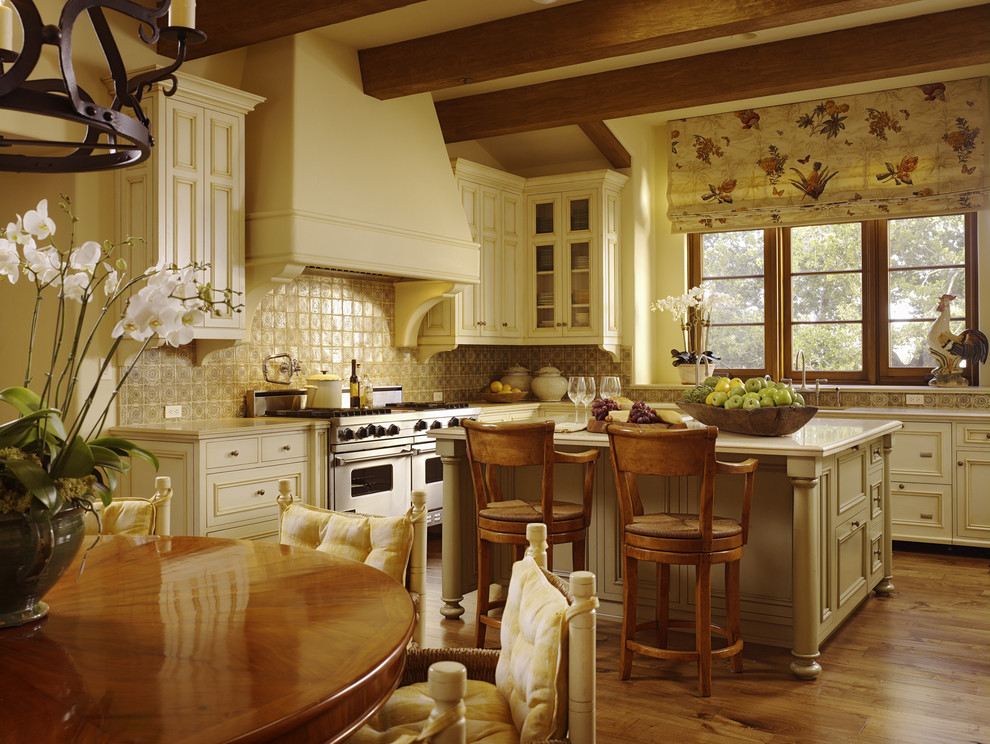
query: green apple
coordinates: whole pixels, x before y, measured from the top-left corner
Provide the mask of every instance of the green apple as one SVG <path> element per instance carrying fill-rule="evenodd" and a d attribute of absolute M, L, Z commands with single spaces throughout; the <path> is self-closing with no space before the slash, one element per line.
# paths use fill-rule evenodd
<path fill-rule="evenodd" d="M 743 407 L 744 401 L 742 395 L 732 395 L 725 401 L 724 406 L 727 409 L 738 409 Z"/>
<path fill-rule="evenodd" d="M 727 393 L 723 391 L 716 391 L 711 394 L 706 402 L 708 402 L 712 405 L 718 407 L 723 407 L 729 397 Z"/>
<path fill-rule="evenodd" d="M 746 380 L 744 384 L 745 390 L 748 392 L 757 392 L 766 387 L 766 381 L 760 377 L 754 377 Z"/>
<path fill-rule="evenodd" d="M 760 408 L 762 405 L 761 401 L 758 395 L 753 394 L 752 393 L 753 397 L 745 397 L 744 395 L 742 406 L 743 410 L 748 410 L 758 408 Z"/>
<path fill-rule="evenodd" d="M 773 398 L 775 406 L 786 406 L 791 404 L 793 400 L 793 397 L 790 391 L 786 387 L 774 389 Z"/>
<path fill-rule="evenodd" d="M 772 393 L 761 397 L 760 402 L 761 407 L 772 407 L 776 405 Z"/>
<path fill-rule="evenodd" d="M 756 400 L 758 403 L 761 398 L 759 392 L 746 392 L 743 396 L 744 400 Z"/>
<path fill-rule="evenodd" d="M 803 396 L 799 393 L 794 393 L 794 398 L 793 405 L 800 406 L 805 406 L 805 400 Z"/>
<path fill-rule="evenodd" d="M 729 393 L 729 397 L 732 397 L 736 395 L 743 396 L 746 392 L 745 386 L 739 385 L 735 385 L 730 388 Z"/>

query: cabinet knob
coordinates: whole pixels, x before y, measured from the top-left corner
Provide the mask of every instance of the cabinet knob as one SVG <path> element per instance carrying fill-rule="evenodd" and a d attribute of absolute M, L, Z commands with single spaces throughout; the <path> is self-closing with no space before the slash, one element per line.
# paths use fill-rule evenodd
<path fill-rule="evenodd" d="M 851 522 L 851 527 L 853 528 L 857 528 L 861 526 L 861 524 L 858 520 L 856 521 Z"/>
<path fill-rule="evenodd" d="M 291 449 L 291 445 L 287 444 L 284 444 L 281 449 L 284 451 L 290 451 Z"/>
<path fill-rule="evenodd" d="M 990 440 L 990 432 L 987 432 L 985 436 L 986 439 Z"/>
<path fill-rule="evenodd" d="M 902 483 L 900 484 L 898 484 L 898 488 L 903 490 L 905 487 L 906 486 Z"/>
<path fill-rule="evenodd" d="M 566 327 L 567 326 L 567 322 L 562 322 L 561 325 Z"/>
<path fill-rule="evenodd" d="M 262 496 L 266 495 L 265 494 L 265 490 L 264 489 L 260 489 L 257 491 L 257 495 Z"/>
<path fill-rule="evenodd" d="M 957 466 L 963 466 L 963 461 L 959 460 L 961 461 L 957 461 Z"/>
<path fill-rule="evenodd" d="M 238 457 L 239 456 L 239 452 L 238 450 L 234 450 L 230 452 L 230 456 L 234 457 Z"/>
<path fill-rule="evenodd" d="M 507 327 L 507 322 L 502 322 L 502 326 L 505 327 Z M 990 438 L 990 434 L 988 434 L 988 438 Z"/>

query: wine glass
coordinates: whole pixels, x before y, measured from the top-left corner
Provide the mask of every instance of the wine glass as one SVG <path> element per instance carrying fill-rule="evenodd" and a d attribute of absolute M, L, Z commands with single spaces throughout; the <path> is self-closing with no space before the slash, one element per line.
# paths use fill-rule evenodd
<path fill-rule="evenodd" d="M 600 389 L 601 397 L 611 399 L 613 401 L 621 395 L 621 384 L 618 376 L 606 376 L 602 378 Z"/>
<path fill-rule="evenodd" d="M 581 401 L 585 409 L 585 415 L 584 417 L 585 423 L 589 418 L 588 406 L 595 400 L 596 394 L 596 384 L 594 376 L 589 376 L 584 378 L 585 382 L 585 389 Z"/>
<path fill-rule="evenodd" d="M 575 406 L 575 414 L 574 418 L 576 424 L 578 421 L 578 406 L 583 400 L 586 393 L 586 385 L 585 378 L 580 376 L 572 376 L 568 378 L 568 388 L 567 392 L 568 396 Z"/>

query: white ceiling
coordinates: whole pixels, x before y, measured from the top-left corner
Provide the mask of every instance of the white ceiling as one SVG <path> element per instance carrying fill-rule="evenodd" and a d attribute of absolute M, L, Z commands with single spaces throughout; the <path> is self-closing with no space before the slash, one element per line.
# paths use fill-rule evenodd
<path fill-rule="evenodd" d="M 853 13 L 821 21 L 794 25 L 598 61 L 441 90 L 432 93 L 435 101 L 509 88 L 742 47 L 977 5 L 986 4 L 986 0 L 917 0 L 877 10 Z M 360 18 L 320 29 L 321 33 L 339 43 L 358 49 L 380 46 L 507 17 L 544 10 L 551 6 L 531 0 L 424 0 L 408 6 Z M 556 164 L 578 164 L 588 168 L 608 167 L 607 162 L 579 129 L 572 126 L 489 138 L 469 145 L 451 146 L 454 156 L 481 147 L 506 169 L 525 176 L 552 172 Z M 835 95 L 910 84 L 910 80 L 887 79 L 881 83 L 808 91 L 808 99 L 822 94 Z M 668 111 L 636 117 L 654 125 L 660 125 L 671 119 L 700 114 L 711 109 L 702 108 Z M 759 100 L 718 104 L 719 110 L 729 110 L 743 105 L 766 105 L 775 101 L 771 97 Z M 987 66 L 953 71 L 960 77 L 987 74 Z M 557 6 L 581 0 L 557 0 Z"/>

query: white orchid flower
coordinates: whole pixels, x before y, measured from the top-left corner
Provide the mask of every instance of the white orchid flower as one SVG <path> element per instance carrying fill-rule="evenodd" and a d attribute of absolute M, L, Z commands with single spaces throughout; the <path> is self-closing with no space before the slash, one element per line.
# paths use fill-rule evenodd
<path fill-rule="evenodd" d="M 19 277 L 20 261 L 16 243 L 6 238 L 0 238 L 0 276 L 7 276 L 11 284 L 16 283 Z"/>
<path fill-rule="evenodd" d="M 69 260 L 70 266 L 74 269 L 83 270 L 91 274 L 102 255 L 102 249 L 100 244 L 94 241 L 87 241 L 71 252 Z"/>
<path fill-rule="evenodd" d="M 115 293 L 119 286 L 121 277 L 116 268 L 112 268 L 104 261 L 104 266 L 107 271 L 103 286 L 106 296 L 109 297 Z"/>
<path fill-rule="evenodd" d="M 61 294 L 67 299 L 82 303 L 86 300 L 86 293 L 90 280 L 90 276 L 84 272 L 79 272 L 66 275 L 62 280 L 61 285 Z"/>
<path fill-rule="evenodd" d="M 201 323 L 206 315 L 197 307 L 182 307 L 174 317 L 168 331 L 164 333 L 166 343 L 175 347 L 183 345 L 193 340 L 195 326 Z"/>
<path fill-rule="evenodd" d="M 62 273 L 61 261 L 58 251 L 53 247 L 42 249 L 37 248 L 32 240 L 30 245 L 24 244 L 23 251 L 27 270 L 32 279 L 47 285 Z"/>
<path fill-rule="evenodd" d="M 24 230 L 39 239 L 45 239 L 55 234 L 56 228 L 54 220 L 48 217 L 48 206 L 47 199 L 42 199 L 38 204 L 37 209 L 28 211 L 23 218 L 23 224 Z"/>

